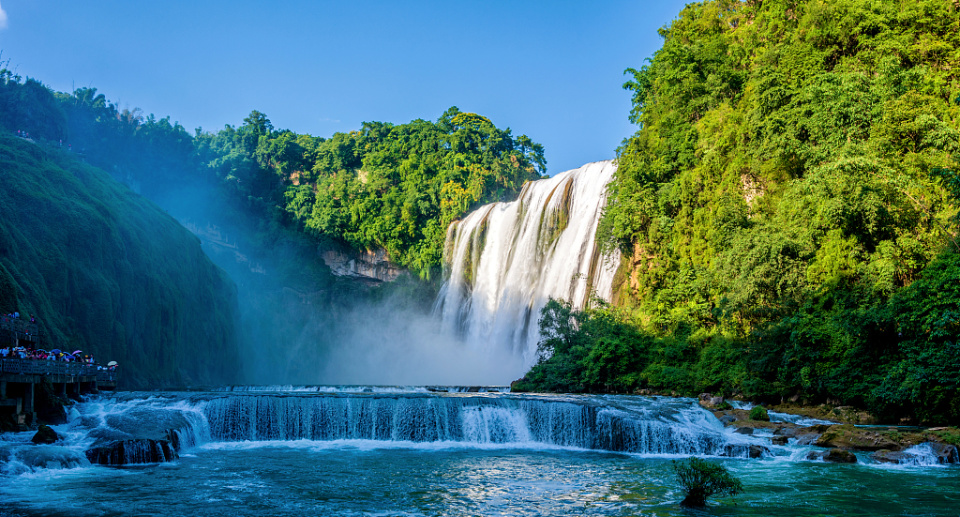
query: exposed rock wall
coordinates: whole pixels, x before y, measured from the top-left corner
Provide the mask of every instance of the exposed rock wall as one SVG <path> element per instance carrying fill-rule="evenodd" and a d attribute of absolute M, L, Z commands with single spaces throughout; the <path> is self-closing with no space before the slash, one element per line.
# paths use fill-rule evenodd
<path fill-rule="evenodd" d="M 379 249 L 358 252 L 327 250 L 322 253 L 322 259 L 335 275 L 340 276 L 383 282 L 392 282 L 406 271 L 402 268 L 391 263 L 385 250 Z"/>

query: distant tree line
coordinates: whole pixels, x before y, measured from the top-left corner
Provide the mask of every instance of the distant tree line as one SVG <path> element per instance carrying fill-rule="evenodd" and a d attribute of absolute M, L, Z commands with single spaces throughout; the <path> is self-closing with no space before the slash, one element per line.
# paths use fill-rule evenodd
<path fill-rule="evenodd" d="M 392 261 L 427 278 L 439 272 L 446 229 L 450 222 L 482 204 L 515 197 L 525 181 L 539 179 L 546 170 L 543 147 L 525 135 L 513 136 L 509 129 L 498 129 L 487 117 L 450 108 L 435 122 L 420 120 L 398 125 L 380 122 L 366 122 L 358 130 L 325 138 L 276 129 L 264 113 L 252 111 L 239 127 L 228 125 L 215 133 L 197 129 L 193 135 L 167 117 L 144 116 L 140 110 L 121 109 L 94 88 L 81 88 L 69 94 L 54 92 L 33 79 L 23 79 L 4 67 L 0 79 L 0 123 L 8 129 L 29 131 L 30 135 L 82 154 L 87 161 L 152 191 L 189 181 L 212 181 L 259 218 L 271 221 L 273 233 L 284 225 L 320 238 L 337 240 L 360 250 L 385 249 Z"/>

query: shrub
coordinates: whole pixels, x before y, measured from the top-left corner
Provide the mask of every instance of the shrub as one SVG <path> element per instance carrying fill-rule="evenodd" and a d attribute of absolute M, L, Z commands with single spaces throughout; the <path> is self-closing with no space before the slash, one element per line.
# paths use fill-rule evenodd
<path fill-rule="evenodd" d="M 713 463 L 694 457 L 685 462 L 672 462 L 678 481 L 686 494 L 680 505 L 696 507 L 705 506 L 707 498 L 714 495 L 727 495 L 734 496 L 743 492 L 743 486 L 741 482 L 729 473 L 725 467 L 719 464 Z"/>
<path fill-rule="evenodd" d="M 767 410 L 762 406 L 756 406 L 751 409 L 749 416 L 750 420 L 766 421 L 770 420 Z"/>
<path fill-rule="evenodd" d="M 722 411 L 733 409 L 733 406 L 728 402 L 724 400 L 715 406 L 716 411 L 717 410 Z"/>

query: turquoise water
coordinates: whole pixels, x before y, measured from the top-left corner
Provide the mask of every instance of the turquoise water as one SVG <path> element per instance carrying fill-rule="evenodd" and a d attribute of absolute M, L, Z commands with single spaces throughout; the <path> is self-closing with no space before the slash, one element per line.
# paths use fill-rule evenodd
<path fill-rule="evenodd" d="M 735 498 L 718 498 L 701 511 L 681 509 L 671 461 L 689 455 L 610 452 L 543 442 L 533 422 L 529 399 L 505 395 L 448 398 L 418 395 L 412 399 L 416 404 L 467 406 L 470 419 L 461 414 L 462 436 L 438 441 L 419 441 L 352 438 L 260 440 L 226 440 L 217 438 L 225 431 L 197 416 L 221 414 L 225 407 L 258 407 L 272 414 L 279 409 L 264 404 L 270 397 L 232 399 L 178 395 L 165 398 L 92 402 L 80 407 L 82 415 L 59 429 L 69 440 L 62 446 L 29 446 L 30 433 L 5 436 L 0 448 L 0 515 L 97 516 L 101 515 L 280 516 L 319 515 L 373 516 L 574 515 L 798 515 L 960 515 L 960 467 L 894 467 L 875 464 L 838 465 L 801 460 L 805 447 L 770 447 L 771 454 L 761 459 L 715 458 L 743 481 L 747 492 Z M 166 407 L 191 413 L 197 444 L 182 451 L 180 459 L 172 463 L 129 467 L 92 466 L 79 459 L 98 417 L 117 423 L 116 416 L 149 414 L 145 407 L 157 412 Z M 586 403 L 592 413 L 604 412 L 610 403 L 633 412 L 634 418 L 648 418 L 689 429 L 687 434 L 662 435 L 711 444 L 702 437 L 719 431 L 721 440 L 741 440 L 711 422 L 692 401 L 663 401 L 591 397 L 533 401 L 555 412 Z M 529 434 L 477 434 L 469 425 L 529 426 Z M 409 397 L 376 396 L 363 403 L 375 402 L 379 411 L 411 407 Z M 316 398 L 282 396 L 286 409 L 307 419 L 303 409 L 316 406 Z M 516 422 L 499 413 L 483 423 L 472 419 L 475 404 L 485 413 L 512 408 Z M 360 408 L 353 395 L 324 401 Z M 45 459 L 28 461 L 31 454 Z M 255 418 L 244 408 L 244 418 Z"/>

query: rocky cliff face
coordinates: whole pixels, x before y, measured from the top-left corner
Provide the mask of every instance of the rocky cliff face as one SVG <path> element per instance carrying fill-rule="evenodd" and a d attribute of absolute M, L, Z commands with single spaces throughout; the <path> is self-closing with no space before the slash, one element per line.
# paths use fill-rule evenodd
<path fill-rule="evenodd" d="M 322 259 L 335 275 L 365 280 L 383 282 L 392 282 L 406 271 L 388 260 L 386 250 L 378 249 L 379 250 L 356 252 L 329 250 L 322 253 Z"/>

